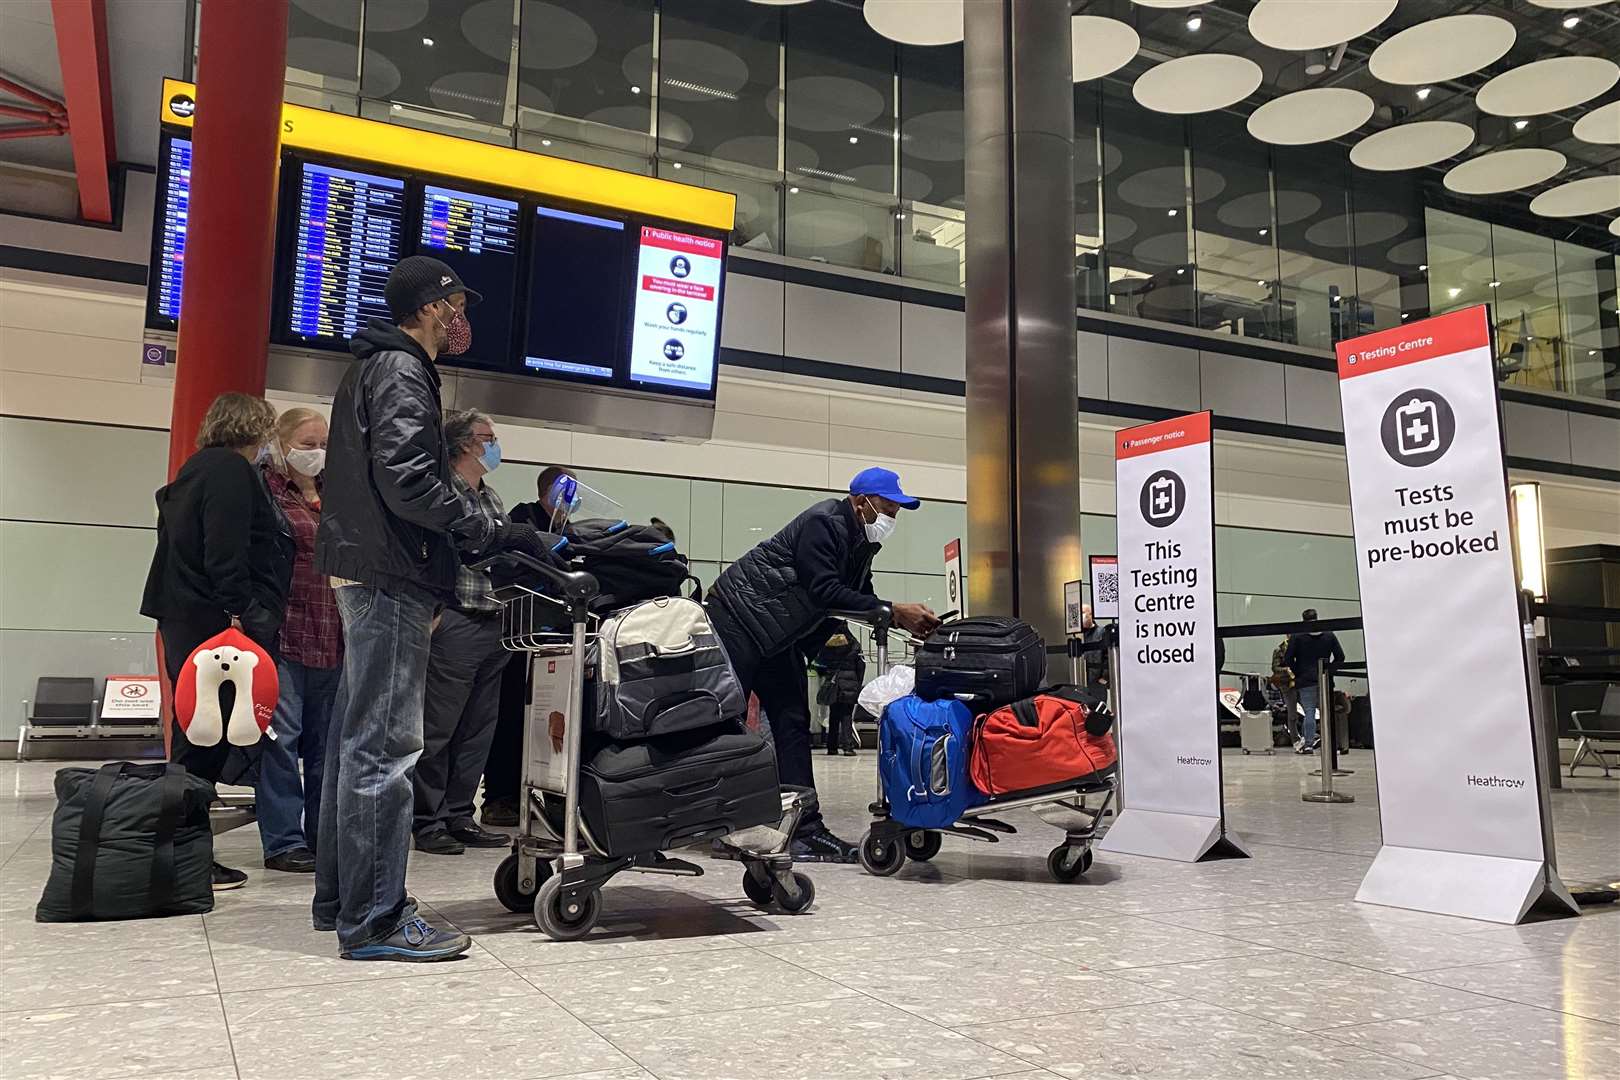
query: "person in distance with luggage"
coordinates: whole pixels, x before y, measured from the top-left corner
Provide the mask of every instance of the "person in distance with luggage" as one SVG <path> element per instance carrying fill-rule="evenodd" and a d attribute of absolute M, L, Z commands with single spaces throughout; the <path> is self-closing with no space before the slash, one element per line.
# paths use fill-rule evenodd
<path fill-rule="evenodd" d="M 501 643 L 501 609 L 488 574 L 463 564 L 457 568 L 454 603 L 446 608 L 432 635 L 425 690 L 424 749 L 413 771 L 415 848 L 441 855 L 461 855 L 467 847 L 505 847 L 510 837 L 480 828 L 473 820 L 473 800 L 490 751 L 498 710 L 501 678 L 511 655 Z M 484 478 L 500 464 L 500 447 L 490 418 L 476 409 L 450 413 L 445 419 L 444 438 L 450 453 L 453 486 L 469 512 L 483 515 L 496 530 L 507 520 L 503 504 Z"/>
<path fill-rule="evenodd" d="M 811 663 L 822 677 L 817 702 L 828 707 L 828 718 L 825 749 L 828 756 L 835 756 L 841 752 L 847 756 L 857 756 L 853 714 L 861 690 L 865 683 L 865 663 L 859 643 L 850 632 L 847 624 L 840 620 L 832 624 L 829 634 Z"/>
<path fill-rule="evenodd" d="M 921 503 L 903 492 L 897 474 L 885 468 L 867 468 L 852 480 L 847 498 L 822 501 L 802 512 L 775 535 L 752 548 L 723 571 L 709 591 L 707 602 L 713 622 L 745 693 L 754 693 L 770 722 L 782 783 L 814 790 L 808 688 L 803 665 L 807 642 L 832 611 L 870 611 L 884 604 L 872 591 L 871 564 L 883 541 L 894 532 L 899 511 L 915 509 Z M 858 849 L 830 832 L 817 810 L 802 817 L 791 851 L 799 861 L 854 862 Z M 923 603 L 893 603 L 895 624 L 922 639 L 939 626 L 939 618 Z"/>
<path fill-rule="evenodd" d="M 472 343 L 466 308 L 478 298 L 449 266 L 429 257 L 411 255 L 393 266 L 383 291 L 394 322 L 374 318 L 350 342 L 354 356 L 333 402 L 315 566 L 334 584 L 346 644 L 335 725 L 324 770 L 312 921 L 317 930 L 337 930 L 341 956 L 355 960 L 435 961 L 451 958 L 471 947 L 467 935 L 433 926 L 420 917 L 404 890 L 411 834 L 413 794 L 409 773 L 423 748 L 424 689 L 433 628 L 441 605 L 454 599 L 458 557 L 518 550 L 545 559 L 550 553 L 535 529 L 470 512 L 453 487 L 443 432 L 438 356 L 463 353 Z"/>
<path fill-rule="evenodd" d="M 1325 660 L 1330 671 L 1345 661 L 1345 654 L 1335 634 L 1329 630 L 1308 629 L 1291 635 L 1283 659 L 1283 664 L 1294 672 L 1298 697 L 1303 713 L 1303 730 L 1301 740 L 1295 746 L 1297 754 L 1307 754 L 1319 751 L 1318 721 L 1320 698 L 1318 663 Z M 1301 618 L 1308 627 L 1319 619 L 1315 608 L 1303 610 Z"/>
<path fill-rule="evenodd" d="M 197 452 L 186 460 L 172 482 L 157 491 L 157 541 L 140 609 L 142 614 L 156 620 L 169 685 L 176 686 L 191 654 L 205 641 L 234 626 L 274 656 L 293 574 L 295 550 L 292 527 L 273 499 L 254 464 L 264 458 L 275 429 L 276 412 L 263 398 L 228 392 L 212 401 L 197 432 Z M 212 784 L 241 782 L 241 752 L 223 739 L 213 746 L 192 746 L 178 723 L 172 725 L 168 759 Z M 214 891 L 237 889 L 248 881 L 245 872 L 216 863 L 211 867 Z"/>

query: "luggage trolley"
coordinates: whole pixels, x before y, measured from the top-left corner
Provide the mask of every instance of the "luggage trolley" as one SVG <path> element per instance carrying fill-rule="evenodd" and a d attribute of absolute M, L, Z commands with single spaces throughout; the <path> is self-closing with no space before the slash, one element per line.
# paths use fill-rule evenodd
<path fill-rule="evenodd" d="M 568 711 L 561 738 L 563 766 L 561 784 L 550 784 L 534 774 L 533 748 L 539 739 L 554 739 L 551 722 L 525 715 L 519 823 L 512 850 L 495 871 L 494 893 L 506 909 L 519 913 L 532 911 L 538 927 L 554 940 L 578 940 L 593 930 L 601 910 L 601 887 L 621 871 L 693 877 L 704 875 L 703 867 L 653 851 L 629 854 L 609 852 L 594 839 L 578 805 L 586 677 L 595 643 L 589 606 L 599 587 L 590 573 L 554 569 L 522 554 L 507 553 L 482 565 L 518 564 L 528 579 L 541 578 L 561 595 L 557 598 L 523 584 L 505 584 L 495 591 L 503 607 L 502 645 L 526 656 L 570 657 L 567 697 Z M 789 845 L 800 818 L 813 804 L 814 792 L 790 787 L 782 791 L 782 816 L 779 823 L 748 828 L 719 837 L 744 866 L 743 891 L 757 908 L 799 915 L 810 907 L 816 894 L 810 877 L 794 870 Z M 688 838 L 692 842 L 713 839 L 713 832 Z"/>
<path fill-rule="evenodd" d="M 940 851 L 945 834 L 991 843 L 999 842 L 999 835 L 1016 835 L 1016 827 L 993 816 L 1002 811 L 1035 807 L 1042 820 L 1064 831 L 1066 839 L 1048 853 L 1047 867 L 1054 880 L 1071 883 L 1087 873 L 1093 862 L 1092 844 L 1106 832 L 1106 821 L 1117 787 L 1115 766 L 1086 777 L 1032 791 L 1018 792 L 993 799 L 965 810 L 955 824 L 944 830 L 915 829 L 892 819 L 879 772 L 877 798 L 869 807 L 874 820 L 860 842 L 859 861 L 867 872 L 880 877 L 896 874 L 908 858 L 927 862 Z M 879 673 L 886 671 L 892 612 L 887 605 L 869 612 L 834 612 L 839 617 L 872 627 Z M 1093 809 L 1085 805 L 1086 798 L 1101 795 L 1101 804 Z"/>

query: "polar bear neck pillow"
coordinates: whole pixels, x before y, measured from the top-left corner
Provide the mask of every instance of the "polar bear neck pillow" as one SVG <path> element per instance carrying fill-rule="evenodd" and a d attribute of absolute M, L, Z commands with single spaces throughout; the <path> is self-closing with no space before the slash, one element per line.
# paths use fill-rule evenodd
<path fill-rule="evenodd" d="M 175 689 L 174 703 L 175 717 L 191 745 L 201 747 L 217 745 L 222 737 L 233 746 L 250 746 L 258 742 L 271 723 L 280 689 L 275 665 L 268 653 L 241 632 L 232 627 L 207 640 L 189 656 Z M 228 683 L 236 689 L 229 717 L 222 715 L 221 690 Z"/>

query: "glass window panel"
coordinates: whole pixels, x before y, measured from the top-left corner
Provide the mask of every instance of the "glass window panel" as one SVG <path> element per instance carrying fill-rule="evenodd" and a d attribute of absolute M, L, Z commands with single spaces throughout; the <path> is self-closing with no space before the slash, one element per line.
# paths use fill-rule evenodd
<path fill-rule="evenodd" d="M 959 44 L 934 47 L 898 46 L 901 128 L 899 190 L 902 198 L 934 207 L 962 210 L 965 206 L 964 191 L 963 47 Z"/>
<path fill-rule="evenodd" d="M 690 507 L 691 535 L 683 550 L 692 559 L 718 560 L 721 552 L 723 482 L 693 479 L 690 486 Z"/>
<path fill-rule="evenodd" d="M 1492 275 L 1485 285 L 1494 302 L 1498 375 L 1503 384 L 1549 390 L 1566 390 L 1567 382 L 1559 341 L 1562 335 L 1558 298 L 1558 285 L 1553 240 L 1516 229 L 1492 226 Z"/>
<path fill-rule="evenodd" d="M 962 211 L 943 208 L 923 208 L 925 204 L 913 203 L 903 210 L 905 216 L 900 219 L 901 252 L 900 273 L 905 276 L 957 287 L 965 287 L 965 215 Z"/>
<path fill-rule="evenodd" d="M 1201 118 L 1190 127 L 1193 136 L 1192 171 L 1194 254 L 1197 262 L 1198 324 L 1204 328 L 1243 336 L 1275 340 L 1281 337 L 1277 288 L 1278 263 L 1271 200 L 1268 148 L 1251 137 L 1240 118 L 1220 113 Z"/>
<path fill-rule="evenodd" d="M 1360 333 L 1397 326 L 1405 319 L 1424 317 L 1428 311 L 1428 292 L 1423 271 L 1418 269 L 1428 261 L 1424 237 L 1424 210 L 1420 187 L 1407 176 L 1357 171 L 1353 195 L 1356 278 Z"/>
<path fill-rule="evenodd" d="M 1355 274 L 1349 258 L 1353 242 L 1344 164 L 1336 158 L 1324 162 L 1319 146 L 1273 148 L 1274 202 L 1279 251 L 1280 339 L 1323 350 L 1355 333 Z"/>
<path fill-rule="evenodd" d="M 889 196 L 895 194 L 894 44 L 869 28 L 858 5 L 812 4 L 787 8 L 784 34 L 786 169 L 790 174 L 809 176 Z M 778 102 L 774 93 L 769 102 L 772 117 L 776 116 Z"/>
<path fill-rule="evenodd" d="M 778 172 L 778 126 L 770 106 L 779 78 L 780 8 L 725 0 L 663 0 L 659 46 L 659 135 L 661 146 L 699 157 L 710 157 L 772 173 Z"/>
<path fill-rule="evenodd" d="M 304 0 L 289 6 L 286 66 L 286 82 L 290 87 L 310 88 L 319 98 L 323 94 L 353 98 L 359 94 L 361 0 Z M 301 103 L 316 105 L 305 101 L 297 94 L 288 94 L 288 101 L 298 97 Z"/>
<path fill-rule="evenodd" d="M 811 260 L 883 273 L 893 273 L 896 228 L 903 223 L 893 203 L 879 205 L 854 198 L 825 194 L 800 185 L 791 185 L 786 198 L 785 253 Z"/>
<path fill-rule="evenodd" d="M 1579 245 L 1556 241 L 1557 288 L 1569 391 L 1585 396 L 1620 399 L 1620 327 L 1616 314 L 1616 259 L 1602 252 Z"/>
<path fill-rule="evenodd" d="M 557 137 L 643 154 L 651 152 L 654 0 L 523 0 L 520 9 L 517 99 L 519 127 Z M 682 132 L 676 119 L 671 116 L 669 137 L 674 145 L 680 145 Z"/>
<path fill-rule="evenodd" d="M 1216 572 L 1218 585 L 1222 590 L 1251 592 L 1260 595 L 1304 597 L 1329 597 L 1352 600 L 1359 597 L 1353 543 L 1349 537 L 1227 526 L 1216 526 Z"/>
<path fill-rule="evenodd" d="M 1491 263 L 1491 228 L 1485 223 L 1445 211 L 1431 208 L 1425 211 L 1429 304 L 1432 313 L 1438 314 L 1489 301 L 1493 270 Z"/>
<path fill-rule="evenodd" d="M 427 4 L 391 0 L 368 0 L 363 28 L 365 51 L 361 74 L 361 93 L 366 98 L 396 102 L 483 125 L 511 125 L 514 104 L 512 57 L 514 42 L 512 0 L 486 0 L 470 5 L 448 0 L 433 0 Z"/>
<path fill-rule="evenodd" d="M 730 241 L 733 247 L 756 251 L 776 252 L 781 250 L 781 218 L 780 211 L 781 189 L 778 183 L 705 167 L 702 163 L 663 161 L 659 162 L 659 175 L 664 178 L 717 190 L 730 192 L 737 196 L 736 219 Z"/>
<path fill-rule="evenodd" d="M 1189 195 L 1186 180 L 1184 119 L 1144 110 L 1130 98 L 1128 89 L 1108 84 L 1104 97 L 1103 114 L 1104 163 L 1103 204 L 1106 208 L 1103 220 L 1110 312 L 1162 321 L 1188 323 L 1194 321 L 1195 297 L 1190 251 Z M 1116 154 L 1121 164 L 1110 172 L 1105 166 Z"/>
<path fill-rule="evenodd" d="M 1093 81 L 1074 85 L 1074 176 L 1075 258 L 1077 307 L 1102 309 L 1107 307 L 1107 280 L 1102 252 L 1103 238 L 1101 107 L 1101 83 Z M 1112 164 L 1118 165 L 1117 155 Z"/>

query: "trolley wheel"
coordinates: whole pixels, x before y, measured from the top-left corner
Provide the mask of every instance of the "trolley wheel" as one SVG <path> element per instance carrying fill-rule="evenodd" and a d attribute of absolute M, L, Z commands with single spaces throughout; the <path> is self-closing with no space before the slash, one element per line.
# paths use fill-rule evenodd
<path fill-rule="evenodd" d="M 577 940 L 584 937 L 593 929 L 600 912 L 601 898 L 599 891 L 594 889 L 583 894 L 571 905 L 563 898 L 563 878 L 553 874 L 540 887 L 533 901 L 534 917 L 539 928 L 554 940 L 562 941 Z"/>
<path fill-rule="evenodd" d="M 905 844 L 892 839 L 883 839 L 876 836 L 870 830 L 863 836 L 859 851 L 859 860 L 862 866 L 867 872 L 876 876 L 889 876 L 898 872 L 904 864 L 906 857 Z"/>
<path fill-rule="evenodd" d="M 534 892 L 525 893 L 521 890 L 517 854 L 507 855 L 498 866 L 494 874 L 493 885 L 495 894 L 500 903 L 510 911 L 516 913 L 527 913 L 533 910 Z M 541 884 L 551 875 L 551 865 L 544 860 L 536 860 L 536 877 Z"/>
<path fill-rule="evenodd" d="M 807 874 L 795 871 L 792 875 L 794 891 L 791 895 L 780 884 L 773 880 L 772 885 L 772 895 L 776 903 L 786 914 L 795 915 L 801 914 L 808 910 L 815 898 L 815 888 L 812 880 Z"/>
<path fill-rule="evenodd" d="M 769 880 L 759 880 L 751 870 L 744 870 L 742 885 L 743 890 L 748 899 L 758 908 L 765 909 L 771 907 L 774 901 L 772 885 Z"/>
<path fill-rule="evenodd" d="M 1047 861 L 1048 869 L 1053 878 L 1061 882 L 1072 882 L 1080 878 L 1091 867 L 1093 860 L 1093 852 L 1088 848 L 1079 848 L 1060 844 L 1049 853 Z"/>
<path fill-rule="evenodd" d="M 905 853 L 909 858 L 919 861 L 929 861 L 940 851 L 942 844 L 942 837 L 940 833 L 926 830 L 914 830 L 906 835 Z"/>

